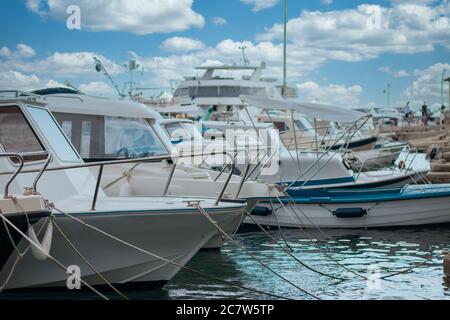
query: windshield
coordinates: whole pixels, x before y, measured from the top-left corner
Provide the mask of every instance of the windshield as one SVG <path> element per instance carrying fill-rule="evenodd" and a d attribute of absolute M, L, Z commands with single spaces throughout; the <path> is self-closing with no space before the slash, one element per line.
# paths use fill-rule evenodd
<path fill-rule="evenodd" d="M 58 125 L 47 110 L 30 106 L 28 106 L 27 109 L 43 133 L 44 133 L 45 137 L 55 153 L 62 161 L 73 162 L 78 162 L 80 159 L 78 155 L 75 151 Z"/>
<path fill-rule="evenodd" d="M 167 151 L 159 139 L 146 119 L 113 117 L 105 117 L 105 157 L 110 158 L 122 157 L 131 158 L 142 157 L 167 154 Z"/>
<path fill-rule="evenodd" d="M 189 141 L 194 141 L 197 137 L 197 139 L 201 138 L 201 134 L 198 129 L 193 123 L 183 122 L 179 122 L 177 123 L 169 123 L 164 126 L 169 137 L 172 143 L 177 143 Z"/>

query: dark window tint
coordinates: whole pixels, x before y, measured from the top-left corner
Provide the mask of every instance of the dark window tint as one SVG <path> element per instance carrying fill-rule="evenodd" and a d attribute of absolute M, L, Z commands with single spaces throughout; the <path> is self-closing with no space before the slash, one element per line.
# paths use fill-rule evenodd
<path fill-rule="evenodd" d="M 0 144 L 6 152 L 13 153 L 24 153 L 44 151 L 44 147 L 42 145 L 28 122 L 21 111 L 19 107 L 15 106 L 9 107 L 0 107 Z M 27 161 L 33 161 L 45 159 L 45 155 L 40 157 L 28 158 L 24 159 Z M 16 163 L 18 159 L 11 159 Z"/>

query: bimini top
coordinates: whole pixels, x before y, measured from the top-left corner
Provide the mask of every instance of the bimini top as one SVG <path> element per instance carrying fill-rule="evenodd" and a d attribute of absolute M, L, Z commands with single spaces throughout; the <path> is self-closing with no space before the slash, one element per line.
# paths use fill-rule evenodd
<path fill-rule="evenodd" d="M 286 110 L 290 110 L 298 112 L 306 116 L 332 122 L 347 123 L 353 123 L 369 115 L 357 111 L 313 103 L 302 102 L 295 100 L 289 100 L 271 99 L 253 96 L 241 95 L 240 97 L 242 101 L 252 106 L 264 109 Z"/>
<path fill-rule="evenodd" d="M 95 97 L 82 94 L 53 94 L 51 95 L 42 96 L 41 101 L 47 103 L 48 109 L 54 112 L 78 114 L 95 115 L 134 118 L 162 119 L 161 115 L 150 108 L 138 103 L 125 98 L 123 99 L 118 99 Z"/>

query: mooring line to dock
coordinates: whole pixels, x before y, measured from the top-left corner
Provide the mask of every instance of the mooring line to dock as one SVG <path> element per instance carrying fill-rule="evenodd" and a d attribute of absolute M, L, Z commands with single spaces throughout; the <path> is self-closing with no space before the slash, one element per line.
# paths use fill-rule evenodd
<path fill-rule="evenodd" d="M 438 258 L 442 256 L 445 256 L 445 252 L 439 254 L 433 255 L 423 261 L 408 268 L 398 272 L 396 272 L 392 274 L 381 277 L 382 280 L 384 280 L 400 275 L 405 274 L 414 270 L 428 263 L 434 259 Z"/>
<path fill-rule="evenodd" d="M 4 216 L 4 214 L 0 212 L 0 218 L 4 221 L 10 226 L 26 240 L 32 245 L 34 246 L 57 265 L 63 270 L 64 270 L 64 274 L 67 270 L 67 267 L 66 267 L 60 262 L 55 258 L 43 249 L 42 250 L 41 246 L 36 243 L 32 240 Z M 103 299 L 105 300 L 109 300 L 108 298 L 86 282 L 80 277 L 76 278 L 84 285 Z"/>
<path fill-rule="evenodd" d="M 321 300 L 319 297 L 311 293 L 297 285 L 274 270 L 256 257 L 234 239 L 218 225 L 210 215 L 198 204 L 192 204 L 218 229 L 219 233 L 220 232 L 229 240 L 235 245 L 242 250 L 253 260 L 269 271 L 295 288 L 307 295 L 317 300 Z"/>
<path fill-rule="evenodd" d="M 276 244 L 291 257 L 301 265 L 307 269 L 323 276 L 324 276 L 337 280 L 347 280 L 343 278 L 342 278 L 322 272 L 311 267 L 297 258 L 290 250 L 278 243 L 278 241 L 266 230 L 264 228 L 252 215 L 245 210 L 245 213 L 259 228 L 264 233 Z"/>
<path fill-rule="evenodd" d="M 299 225 L 298 229 L 303 232 L 316 247 L 328 258 L 332 261 L 338 266 L 351 273 L 363 279 L 363 280 L 370 281 L 369 278 L 350 268 L 342 264 L 334 258 L 320 246 L 323 245 L 327 250 L 331 250 L 324 242 L 317 238 L 317 244 L 307 231 Z M 396 274 L 388 275 L 379 279 L 389 282 L 388 278 L 404 273 L 405 272 L 399 272 Z M 287 211 L 294 221 L 294 219 L 291 214 L 284 205 L 277 195 L 277 199 L 285 210 Z M 297 218 L 301 221 L 296 212 L 294 208 L 292 203 L 289 203 L 292 209 Z M 417 294 L 413 294 L 421 299 L 430 300 L 428 298 L 421 296 Z M 299 209 L 305 217 L 306 216 L 304 212 L 300 209 Z M 353 279 L 348 278 L 343 280 L 348 281 Z M 290 198 L 293 200 L 290 195 L 286 195 Z M 389 286 L 386 286 L 392 289 L 396 289 Z M 318 226 L 314 225 L 315 227 L 320 229 Z M 276 215 L 276 212 L 272 213 Z M 409 271 L 403 270 L 407 272 Z"/>
<path fill-rule="evenodd" d="M 276 221 L 278 229 L 278 231 L 283 241 L 288 249 L 292 252 L 293 250 L 284 236 L 282 229 L 277 216 L 275 215 L 273 215 Z M 269 200 L 272 212 L 275 212 L 274 208 L 271 193 L 271 189 L 269 192 Z M 252 217 L 252 220 L 257 220 Z"/>
<path fill-rule="evenodd" d="M 26 248 L 25 248 L 23 253 L 22 253 L 17 250 L 16 251 L 16 257 L 14 262 L 6 278 L 3 283 L 0 287 L 0 293 L 2 293 L 7 286 L 14 273 L 18 263 L 27 253 L 30 249 L 31 247 L 29 242 Z M 40 235 L 48 219 L 46 217 L 45 221 L 40 228 L 37 233 L 37 235 Z M 2 218 L 2 222 L 7 232 L 10 236 L 9 227 L 3 219 Z M 9 240 L 12 241 L 12 237 L 10 237 Z M 15 246 L 15 242 L 11 243 L 14 244 L 14 248 Z M 1 210 L 0 213 L 1 215 Z"/>
<path fill-rule="evenodd" d="M 201 276 L 227 285 L 233 287 L 241 289 L 247 291 L 283 300 L 293 300 L 293 299 L 285 297 L 275 294 L 237 284 L 232 283 L 228 281 L 212 276 L 201 271 L 196 270 L 185 266 L 178 263 L 157 255 L 148 251 L 137 246 L 127 242 L 89 224 L 57 208 L 53 204 L 49 204 L 49 208 L 53 209 L 61 214 L 66 216 L 88 228 L 93 230 L 113 240 L 138 251 L 145 254 L 157 259 L 173 265 L 182 269 Z"/>
<path fill-rule="evenodd" d="M 105 284 L 109 287 L 121 297 L 125 300 L 129 300 L 127 296 L 125 295 L 120 291 L 105 278 L 88 260 L 83 256 L 79 250 L 68 237 L 61 229 L 58 225 L 54 218 L 53 222 L 56 228 L 65 240 L 69 245 L 82 260 L 90 267 L 92 271 L 94 271 L 101 280 L 105 282 Z"/>
<path fill-rule="evenodd" d="M 347 271 L 352 273 L 362 278 L 367 280 L 367 278 L 361 275 L 357 272 L 343 265 L 335 259 L 329 255 L 326 251 L 321 248 L 320 243 L 322 243 L 329 251 L 329 248 L 325 246 L 325 244 L 319 239 L 315 240 L 302 226 L 298 225 L 298 229 L 304 233 L 308 238 L 322 253 L 336 264 Z M 295 221 L 294 217 L 291 214 L 291 213 L 284 204 L 278 196 L 277 195 L 277 200 L 281 205 L 284 210 L 289 214 L 291 218 Z M 301 220 L 294 208 L 292 203 L 289 204 L 298 220 L 301 222 Z M 346 278 L 342 280 L 351 280 L 350 278 Z M 304 214 L 300 208 L 300 210 L 303 214 L 304 216 Z M 276 212 L 273 213 L 276 214 Z M 318 244 L 315 243 L 318 242 Z"/>

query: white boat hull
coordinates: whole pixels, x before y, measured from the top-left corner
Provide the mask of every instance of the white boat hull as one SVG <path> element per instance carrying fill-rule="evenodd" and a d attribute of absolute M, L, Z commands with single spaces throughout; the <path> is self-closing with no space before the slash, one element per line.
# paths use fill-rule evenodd
<path fill-rule="evenodd" d="M 275 200 L 273 204 L 276 212 L 266 216 L 253 216 L 261 225 L 278 228 L 278 226 L 289 228 L 296 228 L 300 227 L 305 228 L 370 228 L 401 227 L 450 223 L 450 197 L 443 197 L 441 198 L 432 198 L 397 201 L 387 201 L 379 203 L 351 203 L 327 204 L 323 205 L 317 204 L 285 204 L 285 209 Z M 347 218 L 337 218 L 332 212 L 340 208 L 361 208 L 369 211 L 364 217 Z M 251 219 L 247 218 L 243 222 L 249 224 L 255 224 Z M 270 204 L 263 205 L 270 208 Z"/>
<path fill-rule="evenodd" d="M 75 216 L 89 224 L 138 247 L 183 266 L 209 241 L 218 233 L 216 227 L 197 211 L 191 210 L 177 213 L 159 212 L 96 213 L 79 214 Z M 180 269 L 180 267 L 143 253 L 118 242 L 80 224 L 65 216 L 57 215 L 56 222 L 87 260 L 110 282 L 120 287 L 132 288 L 161 286 L 171 280 Z M 37 261 L 29 252 L 19 263 L 6 289 L 65 289 L 68 275 L 51 261 Z M 50 254 L 66 266 L 79 266 L 81 271 L 82 279 L 95 286 L 104 286 L 105 284 L 95 273 L 72 249 L 57 230 L 54 231 L 52 248 Z M 225 226 L 242 215 L 243 207 L 233 207 L 209 210 L 211 217 L 221 226 Z M 0 275 L 0 279 L 4 280 L 10 265 L 13 261 L 12 257 Z M 22 249 L 28 244 L 23 239 L 21 243 Z"/>

